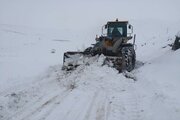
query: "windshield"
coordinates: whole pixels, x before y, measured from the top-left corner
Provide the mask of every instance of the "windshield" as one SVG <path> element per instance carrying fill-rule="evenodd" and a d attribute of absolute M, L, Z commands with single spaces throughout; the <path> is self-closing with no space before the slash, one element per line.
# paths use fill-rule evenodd
<path fill-rule="evenodd" d="M 119 27 L 121 26 L 117 27 L 109 27 L 108 30 L 108 36 L 113 37 L 121 37 L 123 35 L 124 31 L 123 32 L 123 27 Z"/>

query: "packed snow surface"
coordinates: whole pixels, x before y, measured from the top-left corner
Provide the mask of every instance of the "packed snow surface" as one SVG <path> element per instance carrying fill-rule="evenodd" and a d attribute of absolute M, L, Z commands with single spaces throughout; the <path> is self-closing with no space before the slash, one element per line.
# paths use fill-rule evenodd
<path fill-rule="evenodd" d="M 54 0 L 50 1 L 41 0 L 37 1 L 33 0 L 30 2 L 18 0 L 14 1 L 2 1 L 0 3 L 0 96 L 0 120 L 180 120 L 180 97 L 179 93 L 180 89 L 180 73 L 180 50 L 172 51 L 171 46 L 175 39 L 176 34 L 180 29 L 180 19 L 178 15 L 179 9 L 179 1 L 157 0 L 155 4 L 151 1 L 145 1 L 141 0 L 134 2 L 120 0 L 120 2 L 114 0 L 114 2 L 100 1 L 96 3 L 94 0 L 90 2 L 83 2 L 80 0 L 72 3 Z M 94 38 L 96 34 L 100 34 L 101 25 L 104 25 L 107 21 L 115 19 L 117 17 L 129 20 L 134 27 L 134 32 L 136 35 L 136 53 L 137 57 L 136 68 L 131 72 L 120 73 L 115 69 L 102 64 L 105 56 L 94 57 L 92 63 L 88 65 L 82 65 L 71 71 L 62 71 L 63 57 L 64 51 L 81 51 L 91 44 L 95 42 Z M 114 6 L 111 10 L 107 9 L 107 5 Z M 128 11 L 124 12 L 125 8 L 132 8 Z M 112 13 L 106 18 L 108 12 Z M 122 3 L 122 7 L 118 6 Z"/>

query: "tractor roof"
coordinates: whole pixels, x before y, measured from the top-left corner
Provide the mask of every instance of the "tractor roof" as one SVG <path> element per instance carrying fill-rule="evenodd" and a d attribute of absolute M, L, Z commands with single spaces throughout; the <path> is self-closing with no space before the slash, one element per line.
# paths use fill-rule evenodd
<path fill-rule="evenodd" d="M 112 22 L 107 22 L 107 24 L 105 25 L 112 26 L 126 26 L 128 23 L 128 21 L 110 21 Z"/>
<path fill-rule="evenodd" d="M 107 24 L 120 23 L 124 24 L 128 24 L 128 21 L 118 21 L 118 19 L 115 20 L 117 21 L 108 21 Z"/>

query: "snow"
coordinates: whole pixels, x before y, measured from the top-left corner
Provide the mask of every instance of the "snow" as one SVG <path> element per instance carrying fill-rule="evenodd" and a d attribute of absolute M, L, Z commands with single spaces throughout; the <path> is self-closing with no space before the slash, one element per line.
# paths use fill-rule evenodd
<path fill-rule="evenodd" d="M 109 120 L 180 120 L 180 98 L 179 93 L 180 89 L 179 84 L 180 72 L 180 50 L 172 51 L 170 45 L 175 41 L 175 36 L 179 36 L 180 18 L 178 15 L 179 9 L 179 1 L 159 0 L 155 2 L 146 0 L 131 1 L 115 0 L 113 2 L 103 1 L 96 1 L 94 0 L 85 2 L 81 0 L 74 2 L 60 0 L 46 1 L 42 0 L 36 1 L 35 0 L 27 1 L 15 0 L 17 1 L 2 0 L 0 3 L 0 94 L 0 120 L 96 120 L 100 120 L 104 119 Z M 106 65 L 102 66 L 104 55 L 94 59 L 90 65 L 82 65 L 72 72 L 68 72 L 61 70 L 63 61 L 63 53 L 66 51 L 83 50 L 91 44 L 95 42 L 94 38 L 98 33 L 100 35 L 101 25 L 103 25 L 109 20 L 115 20 L 116 18 L 129 20 L 134 27 L 134 32 L 136 35 L 136 50 L 137 58 L 136 69 L 129 73 L 128 72 L 119 74 L 117 70 Z M 107 6 L 115 6 L 110 10 Z M 118 7 L 121 3 L 122 7 Z M 125 78 L 126 74 L 129 78 Z M 123 11 L 128 8 L 126 12 Z M 110 13 L 107 17 L 107 13 Z"/>

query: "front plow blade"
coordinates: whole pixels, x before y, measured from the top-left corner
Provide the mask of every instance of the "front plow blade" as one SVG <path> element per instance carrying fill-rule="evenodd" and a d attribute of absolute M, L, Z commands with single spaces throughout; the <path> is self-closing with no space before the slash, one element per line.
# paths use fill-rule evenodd
<path fill-rule="evenodd" d="M 65 54 L 64 52 L 63 61 L 63 68 L 61 69 L 67 70 L 71 70 L 82 64 L 84 57 L 84 56 L 83 52 L 66 52 Z"/>

